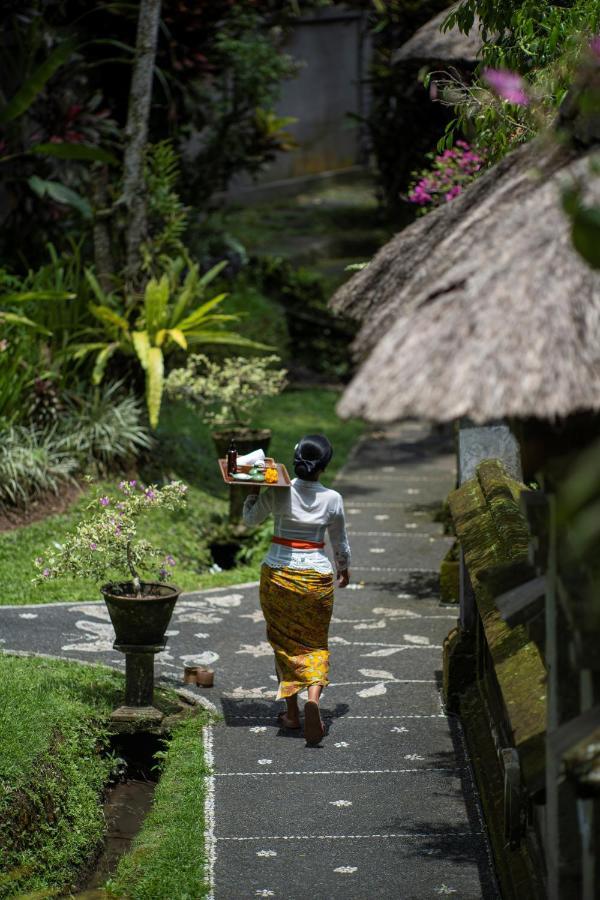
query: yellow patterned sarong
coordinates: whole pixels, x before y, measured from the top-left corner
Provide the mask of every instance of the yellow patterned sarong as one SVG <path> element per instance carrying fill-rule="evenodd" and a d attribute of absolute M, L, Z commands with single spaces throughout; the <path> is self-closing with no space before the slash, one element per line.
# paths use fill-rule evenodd
<path fill-rule="evenodd" d="M 298 570 L 286 567 L 274 569 L 264 563 L 261 570 L 260 593 L 261 607 L 267 623 L 267 638 L 275 653 L 275 663 L 279 681 L 277 699 L 290 697 L 312 684 L 327 686 L 329 665 L 328 630 L 333 608 L 333 574 L 322 574 L 313 570 Z"/>

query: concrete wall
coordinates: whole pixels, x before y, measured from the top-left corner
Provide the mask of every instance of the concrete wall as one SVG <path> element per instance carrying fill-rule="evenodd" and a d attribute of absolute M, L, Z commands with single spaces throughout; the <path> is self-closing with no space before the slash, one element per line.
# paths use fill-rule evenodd
<path fill-rule="evenodd" d="M 242 177 L 231 185 L 229 193 L 248 189 L 252 184 L 265 185 L 272 182 L 348 169 L 364 161 L 362 149 L 362 129 L 346 117 L 348 112 L 363 114 L 368 100 L 368 89 L 361 81 L 366 77 L 369 62 L 370 42 L 362 14 L 336 7 L 300 20 L 291 32 L 285 50 L 302 65 L 297 77 L 284 83 L 277 113 L 294 117 L 299 121 L 285 129 L 293 134 L 299 145 L 298 149 L 280 154 L 261 174 L 256 182 Z"/>

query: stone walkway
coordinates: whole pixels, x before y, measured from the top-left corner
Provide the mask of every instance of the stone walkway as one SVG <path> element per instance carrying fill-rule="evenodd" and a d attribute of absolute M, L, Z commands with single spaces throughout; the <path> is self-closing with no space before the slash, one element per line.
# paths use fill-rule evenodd
<path fill-rule="evenodd" d="M 215 767 L 209 786 L 207 845 L 215 900 L 267 897 L 320 900 L 417 900 L 451 894 L 461 900 L 498 899 L 486 835 L 458 720 L 445 714 L 440 697 L 442 640 L 456 618 L 456 608 L 441 605 L 436 595 L 437 569 L 448 544 L 432 516 L 455 479 L 452 451 L 418 423 L 405 423 L 363 441 L 335 484 L 344 495 L 353 553 L 352 586 L 337 593 L 331 632 L 331 681 L 322 705 L 329 732 L 319 748 L 309 748 L 299 735 L 277 729 L 272 653 L 265 638 L 256 585 L 185 594 L 178 603 L 169 634 L 169 648 L 158 661 L 162 675 L 177 681 L 185 661 L 203 662 L 216 668 L 216 687 L 204 693 L 221 708 L 225 720 L 206 732 Z M 0 608 L 3 649 L 27 650 L 124 666 L 121 655 L 112 650 L 112 628 L 102 604 L 78 604 Z"/>

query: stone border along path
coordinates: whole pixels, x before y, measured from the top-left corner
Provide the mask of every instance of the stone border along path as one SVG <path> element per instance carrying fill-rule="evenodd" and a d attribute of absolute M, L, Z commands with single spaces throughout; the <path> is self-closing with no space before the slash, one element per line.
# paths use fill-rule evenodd
<path fill-rule="evenodd" d="M 439 604 L 436 573 L 449 542 L 432 516 L 455 481 L 452 448 L 420 423 L 407 422 L 374 434 L 361 441 L 336 482 L 343 493 L 353 552 L 353 584 L 337 593 L 330 635 L 332 685 L 325 692 L 322 707 L 328 730 L 321 747 L 309 748 L 299 734 L 277 728 L 276 678 L 255 584 L 187 593 L 179 599 L 168 634 L 168 649 L 157 657 L 158 675 L 181 685 L 182 666 L 190 661 L 214 666 L 215 689 L 196 693 L 220 707 L 225 720 L 205 728 L 205 755 L 214 773 L 208 780 L 205 837 L 212 899 L 227 900 L 256 897 L 278 897 L 287 900 L 418 900 L 453 894 L 458 900 L 499 899 L 485 828 L 459 722 L 444 712 L 440 696 L 442 640 L 457 617 L 457 608 Z M 0 608 L 1 650 L 24 651 L 125 667 L 123 657 L 112 649 L 113 631 L 104 604 L 89 602 Z"/>

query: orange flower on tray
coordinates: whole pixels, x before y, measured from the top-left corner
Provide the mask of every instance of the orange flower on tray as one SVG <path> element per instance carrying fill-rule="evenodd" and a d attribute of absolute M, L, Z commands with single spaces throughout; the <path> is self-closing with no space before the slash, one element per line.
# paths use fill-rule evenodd
<path fill-rule="evenodd" d="M 273 484 L 278 482 L 278 472 L 276 468 L 269 467 L 265 471 L 265 483 L 269 484 Z"/>

